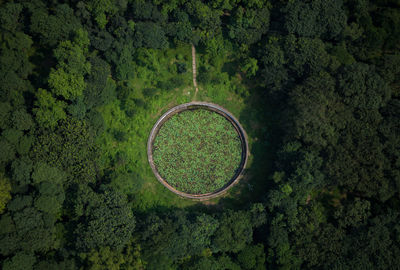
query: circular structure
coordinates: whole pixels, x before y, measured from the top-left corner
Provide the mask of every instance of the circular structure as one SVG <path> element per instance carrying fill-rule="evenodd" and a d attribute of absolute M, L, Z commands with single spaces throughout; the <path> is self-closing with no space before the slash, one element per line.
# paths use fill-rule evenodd
<path fill-rule="evenodd" d="M 163 114 L 153 127 L 148 140 L 147 148 L 148 160 L 155 176 L 163 185 L 176 194 L 187 198 L 203 200 L 213 198 L 223 194 L 239 180 L 246 165 L 248 154 L 248 146 L 246 134 L 236 118 L 225 109 L 215 104 L 202 102 L 191 102 L 174 107 Z M 207 140 L 207 136 L 215 140 Z"/>

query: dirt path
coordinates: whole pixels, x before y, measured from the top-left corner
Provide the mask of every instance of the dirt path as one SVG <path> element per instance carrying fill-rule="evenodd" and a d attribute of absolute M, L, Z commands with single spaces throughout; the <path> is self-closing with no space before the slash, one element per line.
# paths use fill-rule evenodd
<path fill-rule="evenodd" d="M 192 62 L 193 80 L 193 84 L 195 89 L 195 93 L 193 99 L 194 100 L 196 100 L 198 89 L 198 87 L 196 77 L 197 73 L 196 64 L 196 54 L 195 47 L 192 43 Z"/>

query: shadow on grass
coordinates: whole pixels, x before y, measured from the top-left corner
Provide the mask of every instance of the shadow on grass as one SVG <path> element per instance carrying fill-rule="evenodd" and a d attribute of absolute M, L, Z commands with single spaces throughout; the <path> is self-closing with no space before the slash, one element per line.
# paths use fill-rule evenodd
<path fill-rule="evenodd" d="M 264 201 L 267 194 L 273 183 L 271 177 L 275 169 L 275 161 L 277 151 L 281 143 L 282 131 L 280 128 L 280 110 L 279 105 L 272 100 L 267 98 L 262 89 L 253 89 L 253 93 L 245 101 L 245 107 L 237 117 L 248 135 L 250 151 L 249 161 L 243 177 L 236 186 L 229 190 L 225 196 L 208 201 L 200 202 L 190 206 L 184 207 L 187 211 L 211 213 L 221 211 L 228 208 L 233 209 L 245 209 L 252 203 Z M 164 209 L 157 209 L 161 211 Z"/>
<path fill-rule="evenodd" d="M 245 108 L 241 112 L 238 119 L 248 135 L 250 151 L 249 162 L 243 177 L 236 186 L 231 189 L 229 195 L 219 200 L 219 204 L 225 206 L 230 206 L 234 208 L 241 208 L 251 203 L 263 201 L 271 185 L 271 176 L 274 170 L 276 154 L 281 141 L 281 137 L 282 132 L 279 127 L 280 110 L 277 104 L 272 100 L 267 98 L 263 89 L 252 89 L 253 93 L 245 101 Z"/>

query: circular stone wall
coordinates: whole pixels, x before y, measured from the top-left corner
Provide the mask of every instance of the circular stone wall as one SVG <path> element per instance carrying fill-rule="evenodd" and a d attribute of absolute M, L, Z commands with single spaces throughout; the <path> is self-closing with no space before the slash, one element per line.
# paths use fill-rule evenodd
<path fill-rule="evenodd" d="M 172 108 L 162 115 L 153 127 L 148 140 L 147 148 L 148 160 L 153 172 L 158 180 L 171 191 L 183 197 L 193 199 L 204 200 L 214 198 L 223 194 L 230 188 L 238 182 L 241 177 L 247 162 L 248 154 L 248 146 L 246 134 L 237 119 L 225 109 L 215 104 L 202 102 L 192 102 L 190 103 L 182 104 Z M 173 116 L 181 112 L 189 110 L 195 110 L 197 109 L 205 109 L 217 113 L 230 122 L 236 131 L 241 143 L 241 160 L 239 166 L 234 175 L 231 179 L 227 179 L 226 183 L 223 187 L 211 192 L 202 194 L 196 194 L 186 193 L 178 190 L 168 183 L 160 174 L 154 161 L 153 150 L 154 142 L 163 124 Z"/>

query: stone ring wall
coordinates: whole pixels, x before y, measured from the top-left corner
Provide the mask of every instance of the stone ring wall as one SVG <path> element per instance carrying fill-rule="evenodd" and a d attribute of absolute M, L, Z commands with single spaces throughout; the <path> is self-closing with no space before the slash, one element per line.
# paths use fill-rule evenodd
<path fill-rule="evenodd" d="M 242 176 L 247 162 L 249 152 L 248 147 L 247 135 L 237 119 L 232 114 L 222 107 L 215 104 L 203 102 L 189 102 L 191 103 L 182 104 L 172 108 L 162 115 L 155 124 L 151 131 L 147 145 L 147 150 L 148 160 L 152 170 L 158 180 L 167 188 L 174 193 L 186 198 L 201 200 L 206 200 L 214 198 L 226 193 L 226 191 L 236 184 Z M 154 163 L 153 156 L 153 142 L 163 124 L 174 115 L 180 112 L 187 110 L 200 109 L 198 108 L 206 109 L 217 113 L 225 117 L 235 128 L 240 138 L 242 147 L 242 154 L 240 166 L 233 178 L 223 187 L 211 193 L 199 194 L 191 194 L 179 191 L 166 182 L 167 181 L 161 177 Z"/>

